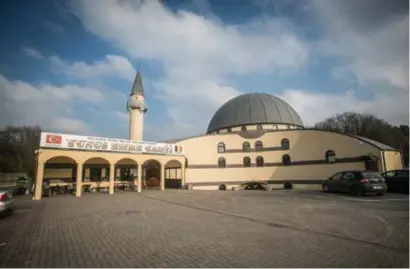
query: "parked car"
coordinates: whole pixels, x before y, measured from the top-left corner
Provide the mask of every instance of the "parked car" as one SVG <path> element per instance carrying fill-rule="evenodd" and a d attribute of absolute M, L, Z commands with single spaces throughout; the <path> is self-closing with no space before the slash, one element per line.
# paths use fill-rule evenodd
<path fill-rule="evenodd" d="M 23 186 L 17 186 L 15 187 L 14 187 L 12 191 L 14 197 L 15 196 L 24 195 L 26 192 L 26 188 Z"/>
<path fill-rule="evenodd" d="M 383 173 L 382 176 L 385 178 L 389 192 L 393 192 L 409 194 L 409 170 L 407 169 L 402 169 L 398 170 L 394 170 Z"/>
<path fill-rule="evenodd" d="M 240 190 L 261 190 L 265 191 L 269 190 L 269 188 L 267 184 L 262 182 L 247 182 L 242 184 L 235 189 Z"/>
<path fill-rule="evenodd" d="M 384 195 L 387 190 L 387 186 L 385 180 L 381 174 L 377 172 L 371 171 L 342 171 L 333 175 L 322 183 L 322 188 L 324 192 L 329 192 L 348 193 L 353 195 L 360 196 L 367 194 L 371 194 Z"/>
<path fill-rule="evenodd" d="M 12 195 L 11 191 L 0 191 L 0 217 L 3 217 L 7 215 L 7 214 L 11 214 L 14 211 L 15 207 L 14 199 Z"/>

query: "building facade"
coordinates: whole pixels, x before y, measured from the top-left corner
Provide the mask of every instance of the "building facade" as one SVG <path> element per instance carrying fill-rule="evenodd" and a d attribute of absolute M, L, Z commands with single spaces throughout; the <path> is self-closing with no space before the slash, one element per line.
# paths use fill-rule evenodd
<path fill-rule="evenodd" d="M 40 147 L 37 154 L 37 167 L 35 199 L 41 199 L 43 181 L 48 181 L 52 185 L 75 185 L 77 196 L 81 196 L 85 184 L 92 189 L 106 188 L 111 195 L 119 184 L 133 184 L 139 193 L 145 187 L 158 189 L 187 187 L 195 189 L 217 189 L 223 186 L 229 188 L 248 181 L 261 181 L 279 187 L 293 187 L 317 184 L 340 170 L 372 170 L 381 172 L 402 168 L 402 157 L 399 151 L 381 143 L 361 137 L 320 130 L 304 129 L 302 119 L 295 110 L 283 100 L 272 95 L 260 93 L 244 94 L 231 99 L 219 108 L 212 118 L 204 135 L 160 143 L 143 141 L 143 129 L 144 115 L 147 111 L 141 75 L 138 71 L 135 79 L 127 106 L 130 116 L 129 140 L 48 133 L 42 133 Z"/>

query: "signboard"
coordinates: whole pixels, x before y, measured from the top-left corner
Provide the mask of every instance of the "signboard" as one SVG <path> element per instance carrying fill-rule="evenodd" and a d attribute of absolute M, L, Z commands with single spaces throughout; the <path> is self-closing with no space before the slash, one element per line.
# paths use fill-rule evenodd
<path fill-rule="evenodd" d="M 151 154 L 174 155 L 184 155 L 183 146 L 175 144 L 126 140 L 122 139 L 88 136 L 84 136 L 64 134 L 41 132 L 40 147 L 44 148 L 67 149 L 81 150 L 98 151 L 120 152 L 141 154 L 142 153 Z"/>

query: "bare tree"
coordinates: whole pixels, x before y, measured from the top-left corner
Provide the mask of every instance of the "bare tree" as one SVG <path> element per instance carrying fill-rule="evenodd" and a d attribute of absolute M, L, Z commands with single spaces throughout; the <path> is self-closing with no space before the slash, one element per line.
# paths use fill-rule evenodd
<path fill-rule="evenodd" d="M 41 128 L 37 126 L 10 126 L 0 132 L 0 172 L 25 172 L 31 175 L 34 173 L 35 157 L 34 151 L 39 147 Z"/>
<path fill-rule="evenodd" d="M 403 154 L 405 164 L 409 164 L 409 142 L 408 127 L 407 125 L 395 126 L 390 125 L 389 123 L 370 114 L 362 114 L 351 112 L 345 112 L 326 119 L 323 121 L 316 124 L 313 128 L 338 132 L 341 133 L 362 136 L 385 144 L 401 150 Z"/>

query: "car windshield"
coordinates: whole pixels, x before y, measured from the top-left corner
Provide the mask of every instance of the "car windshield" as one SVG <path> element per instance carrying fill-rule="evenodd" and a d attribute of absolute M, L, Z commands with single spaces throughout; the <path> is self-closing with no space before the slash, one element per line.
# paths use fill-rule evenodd
<path fill-rule="evenodd" d="M 363 172 L 361 173 L 364 178 L 369 179 L 383 179 L 383 178 L 380 173 L 376 172 Z"/>

